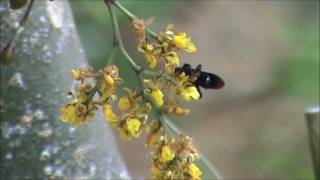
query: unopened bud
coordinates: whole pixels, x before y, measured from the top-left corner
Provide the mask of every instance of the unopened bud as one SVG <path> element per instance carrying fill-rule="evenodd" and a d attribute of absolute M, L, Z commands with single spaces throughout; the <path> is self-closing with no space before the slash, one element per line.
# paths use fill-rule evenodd
<path fill-rule="evenodd" d="M 160 136 L 160 140 L 159 138 L 160 143 L 164 143 L 165 141 L 165 137 L 164 136 Z"/>
<path fill-rule="evenodd" d="M 189 155 L 188 153 L 188 159 L 187 157 L 188 162 L 194 162 L 195 158 L 195 156 L 194 155 L 190 153 Z"/>
<path fill-rule="evenodd" d="M 140 117 L 140 118 L 142 121 L 144 125 L 146 123 L 148 119 L 148 115 L 146 114 L 141 114 Z"/>
<path fill-rule="evenodd" d="M 5 65 L 12 63 L 14 57 L 15 51 L 15 45 L 14 43 L 10 43 L 2 50 L 1 54 L 1 58 L 0 60 L 2 64 L 7 64 Z"/>
<path fill-rule="evenodd" d="M 172 179 L 173 175 L 171 171 L 169 170 L 165 172 L 167 173 L 165 175 L 168 179 Z"/>
<path fill-rule="evenodd" d="M 117 95 L 112 95 L 107 98 L 107 102 L 110 104 L 117 100 L 118 96 L 117 98 Z"/>

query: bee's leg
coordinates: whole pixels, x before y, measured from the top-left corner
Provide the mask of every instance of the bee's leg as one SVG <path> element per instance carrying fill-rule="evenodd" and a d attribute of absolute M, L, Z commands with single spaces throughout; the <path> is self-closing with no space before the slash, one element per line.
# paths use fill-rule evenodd
<path fill-rule="evenodd" d="M 202 93 L 199 86 L 196 86 L 198 93 L 199 91 L 200 97 L 201 98 L 202 97 Z"/>

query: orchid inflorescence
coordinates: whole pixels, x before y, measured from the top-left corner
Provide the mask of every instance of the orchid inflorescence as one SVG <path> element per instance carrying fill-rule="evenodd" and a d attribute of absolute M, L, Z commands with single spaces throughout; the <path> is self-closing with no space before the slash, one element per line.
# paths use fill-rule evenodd
<path fill-rule="evenodd" d="M 147 27 L 152 23 L 153 18 L 144 21 L 135 17 L 131 16 L 133 29 L 137 37 L 137 46 L 138 52 L 143 54 L 149 68 L 143 68 L 135 63 L 125 50 L 122 41 L 113 9 L 113 5 L 120 6 L 120 11 L 125 9 L 118 3 L 114 4 L 114 2 L 106 1 L 111 14 L 115 31 L 115 41 L 114 46 L 120 46 L 120 48 L 130 62 L 138 77 L 140 82 L 139 87 L 132 89 L 123 86 L 124 82 L 116 65 L 108 63 L 103 69 L 96 71 L 90 67 L 82 68 L 75 70 L 71 70 L 71 76 L 78 82 L 73 91 L 68 93 L 72 100 L 62 108 L 62 121 L 69 123 L 76 127 L 92 121 L 94 116 L 97 111 L 102 110 L 104 116 L 109 124 L 118 131 L 123 140 L 131 140 L 139 138 L 143 133 L 147 134 L 146 146 L 152 149 L 150 156 L 152 160 L 151 170 L 152 178 L 157 179 L 201 179 L 202 173 L 200 169 L 196 164 L 200 157 L 198 151 L 193 147 L 191 138 L 182 134 L 174 135 L 173 130 L 168 127 L 163 117 L 166 116 L 182 116 L 188 114 L 190 110 L 179 105 L 180 100 L 187 101 L 200 99 L 200 95 L 193 83 L 195 81 L 194 77 L 190 77 L 184 73 L 176 73 L 175 69 L 180 66 L 180 55 L 182 52 L 193 53 L 197 51 L 196 47 L 189 36 L 183 32 L 174 32 L 174 26 L 170 23 L 164 32 L 161 32 L 157 35 L 151 33 L 152 40 Z M 117 95 L 119 91 L 123 91 L 121 95 Z M 154 71 L 157 67 L 159 71 Z"/>

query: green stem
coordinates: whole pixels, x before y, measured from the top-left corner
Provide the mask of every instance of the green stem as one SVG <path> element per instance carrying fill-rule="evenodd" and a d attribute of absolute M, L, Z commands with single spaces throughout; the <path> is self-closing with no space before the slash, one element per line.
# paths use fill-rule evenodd
<path fill-rule="evenodd" d="M 99 78 L 96 83 L 95 85 L 89 93 L 86 101 L 85 104 L 87 104 L 91 101 L 93 97 L 99 89 L 100 87 L 101 82 L 101 78 Z M 108 65 L 112 64 L 114 60 L 118 47 L 118 44 L 114 42 L 116 41 L 114 40 L 113 46 L 108 59 L 107 62 Z"/>
<path fill-rule="evenodd" d="M 162 114 L 159 115 L 163 118 L 160 118 L 160 119 L 164 125 L 165 123 L 168 129 L 170 129 L 169 132 L 174 135 L 177 136 L 181 134 L 185 134 L 175 125 L 174 125 L 168 117 Z M 223 178 L 213 165 L 205 156 L 203 153 L 199 152 L 200 158 L 204 164 L 211 172 L 213 176 L 215 176 L 216 179 L 220 180 L 224 179 Z"/>
<path fill-rule="evenodd" d="M 110 1 L 111 0 L 105 0 L 105 2 L 108 8 L 111 18 L 116 41 L 119 45 L 119 47 L 122 53 L 127 59 L 130 63 L 133 68 L 136 72 L 140 72 L 142 69 L 143 68 L 134 62 L 134 61 L 128 53 L 125 48 L 123 43 L 119 28 L 118 23 L 118 21 L 113 7 Z"/>
<path fill-rule="evenodd" d="M 115 6 L 129 18 L 131 19 L 129 20 L 137 19 L 137 17 L 123 6 L 121 4 L 118 0 L 115 0 L 113 3 Z M 149 28 L 145 29 L 147 30 L 148 34 L 150 34 L 153 38 L 158 40 L 158 34 Z"/>
<path fill-rule="evenodd" d="M 107 63 L 108 65 L 113 64 L 114 60 L 118 47 L 118 46 L 114 44 L 110 53 L 110 55 L 107 61 Z"/>
<path fill-rule="evenodd" d="M 97 81 L 95 85 L 91 90 L 88 95 L 86 101 L 82 104 L 88 105 L 89 103 L 92 99 L 98 90 L 100 86 L 100 79 L 98 80 Z"/>

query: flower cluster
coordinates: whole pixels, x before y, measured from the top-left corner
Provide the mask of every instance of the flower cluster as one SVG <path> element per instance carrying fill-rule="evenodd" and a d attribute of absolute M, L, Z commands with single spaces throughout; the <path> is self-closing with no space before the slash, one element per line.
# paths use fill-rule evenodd
<path fill-rule="evenodd" d="M 175 98 L 177 94 L 183 101 L 197 100 L 200 98 L 200 94 L 196 88 L 193 83 L 196 80 L 183 73 L 176 73 L 176 69 L 180 64 L 180 59 L 179 52 L 184 51 L 189 53 L 193 53 L 197 51 L 196 47 L 189 37 L 184 32 L 176 33 L 173 30 L 174 25 L 170 24 L 168 25 L 165 32 L 161 32 L 158 36 L 154 43 L 148 38 L 146 31 L 146 26 L 151 24 L 150 20 L 147 20 L 148 24 L 142 20 L 134 19 L 133 24 L 134 30 L 138 36 L 138 51 L 144 54 L 145 59 L 148 64 L 150 69 L 156 68 L 159 62 L 163 62 L 165 68 L 161 72 L 162 76 L 156 78 L 156 85 L 150 85 L 157 88 L 152 88 L 151 92 L 156 101 L 162 105 L 164 100 L 163 99 L 164 97 L 162 91 L 167 91 L 168 96 L 168 100 L 163 109 L 169 114 L 178 115 L 184 115 L 189 113 L 190 110 L 180 107 Z M 171 81 L 167 81 L 169 77 Z M 150 83 L 150 80 L 146 81 Z"/>
<path fill-rule="evenodd" d="M 165 66 L 171 67 L 167 69 L 171 69 L 175 67 L 180 65 L 180 59 L 179 54 L 181 51 L 185 51 L 189 53 L 193 53 L 197 51 L 197 48 L 191 40 L 192 39 L 185 34 L 187 33 L 177 33 L 173 32 L 173 24 L 168 25 L 165 32 L 161 32 L 156 41 L 157 42 L 150 42 L 145 33 L 140 32 L 146 29 L 142 20 L 134 20 L 133 23 L 134 29 L 138 37 L 138 51 L 144 54 L 144 56 L 149 66 L 149 68 L 153 69 L 157 67 L 158 63 L 161 61 L 165 62 Z"/>
<path fill-rule="evenodd" d="M 103 111 L 105 117 L 109 122 L 112 126 L 118 129 L 123 140 L 131 140 L 139 137 L 143 131 L 146 127 L 148 116 L 151 110 L 151 106 L 149 102 L 144 101 L 141 93 L 137 91 L 132 91 L 127 88 L 123 88 L 127 95 L 122 95 L 117 102 L 117 106 L 113 106 L 109 104 L 105 106 Z M 113 107 L 117 108 L 119 113 L 116 113 Z"/>
<path fill-rule="evenodd" d="M 71 70 L 71 76 L 75 79 L 81 82 L 80 83 L 76 85 L 75 92 L 70 92 L 68 93 L 71 98 L 72 98 L 71 102 L 66 105 L 62 110 L 61 109 L 62 113 L 61 119 L 65 122 L 70 122 L 72 125 L 77 127 L 81 125 L 86 122 L 91 121 L 94 115 L 94 113 L 98 108 L 97 109 L 97 104 L 96 102 L 90 101 L 90 93 L 94 87 L 88 82 L 83 81 L 88 78 L 92 78 L 96 76 L 96 74 L 94 73 L 92 68 L 84 68 L 77 71 L 78 70 Z"/>
<path fill-rule="evenodd" d="M 163 114 L 180 116 L 188 114 L 190 110 L 179 106 L 179 99 L 184 101 L 197 100 L 201 97 L 193 82 L 196 80 L 184 73 L 177 73 L 176 70 L 180 65 L 180 57 L 179 53 L 183 51 L 190 53 L 196 52 L 197 48 L 186 34 L 173 32 L 173 25 L 169 25 L 164 33 L 162 31 L 152 42 L 148 36 L 147 27 L 154 19 L 145 20 L 133 19 L 133 27 L 138 37 L 138 51 L 143 54 L 148 64 L 150 70 L 144 69 L 136 73 L 140 78 L 140 88 L 130 89 L 122 86 L 123 80 L 119 76 L 119 69 L 114 65 L 108 65 L 103 69 L 99 71 L 95 71 L 91 68 L 84 68 L 76 70 L 71 70 L 71 76 L 78 82 L 74 92 L 70 92 L 71 102 L 64 106 L 61 111 L 62 113 L 61 119 L 65 122 L 69 122 L 74 126 L 79 126 L 92 120 L 95 112 L 100 108 L 109 125 L 118 130 L 121 137 L 125 140 L 132 140 L 140 137 L 143 132 L 149 134 L 145 145 L 154 150 L 151 154 L 152 158 L 151 172 L 154 179 L 201 179 L 202 172 L 195 163 L 199 158 L 197 150 L 193 147 L 189 137 L 182 135 L 178 137 L 174 137 L 168 134 L 168 130 L 160 119 Z M 162 61 L 163 67 L 158 72 L 151 70 L 158 66 Z"/>
<path fill-rule="evenodd" d="M 201 179 L 202 172 L 194 162 L 200 158 L 196 149 L 192 147 L 192 140 L 187 136 L 181 135 L 176 139 L 163 133 L 162 129 L 156 128 L 149 136 L 147 141 L 147 145 L 155 150 L 151 153 L 152 159 L 152 164 L 150 168 L 152 175 L 153 179 Z"/>

